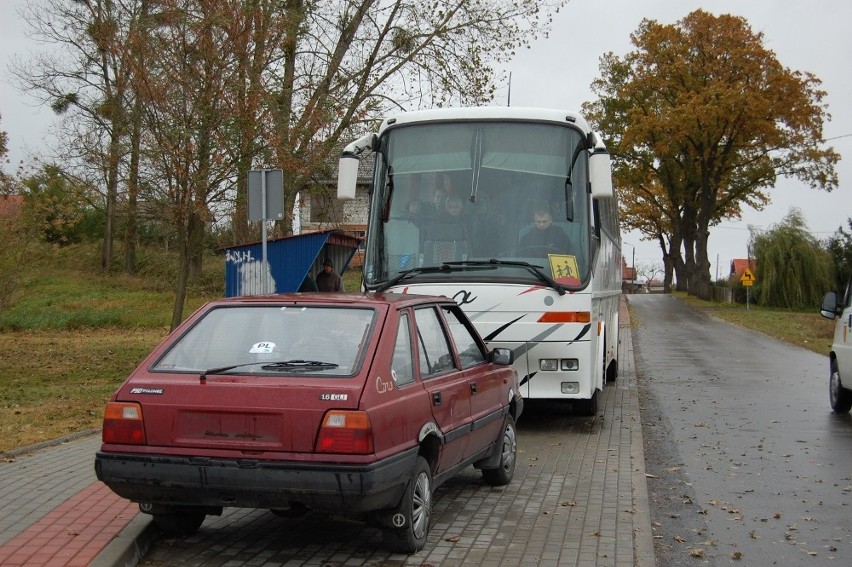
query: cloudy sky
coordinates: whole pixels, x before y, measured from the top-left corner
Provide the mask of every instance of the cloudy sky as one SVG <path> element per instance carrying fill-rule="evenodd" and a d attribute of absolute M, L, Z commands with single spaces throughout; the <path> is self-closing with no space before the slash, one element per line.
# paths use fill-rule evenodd
<path fill-rule="evenodd" d="M 762 211 L 746 210 L 741 221 L 727 221 L 712 229 L 709 244 L 713 276 L 727 274 L 732 259 L 746 257 L 750 225 L 764 230 L 781 221 L 793 206 L 801 208 L 811 232 L 820 239 L 830 236 L 852 216 L 852 198 L 849 185 L 852 180 L 852 43 L 852 3 L 847 0 L 737 0 L 615 0 L 608 2 L 597 0 L 571 0 L 556 17 L 550 37 L 537 40 L 528 50 L 522 50 L 506 68 L 512 73 L 511 106 L 559 107 L 576 111 L 583 102 L 591 99 L 590 83 L 599 75 L 599 57 L 609 51 L 622 55 L 631 49 L 630 36 L 644 17 L 665 24 L 674 23 L 698 7 L 715 14 L 727 13 L 745 17 L 754 31 L 764 33 L 764 44 L 775 52 L 780 62 L 789 69 L 812 72 L 822 80 L 832 121 L 825 126 L 824 135 L 843 158 L 838 168 L 840 187 L 830 194 L 810 189 L 798 181 L 782 179 L 770 193 L 772 203 Z M 0 129 L 9 133 L 10 157 L 13 164 L 38 151 L 50 134 L 52 117 L 50 111 L 35 106 L 37 101 L 15 90 L 9 83 L 8 62 L 13 54 L 24 54 L 34 46 L 25 37 L 17 10 L 28 0 L 0 0 Z M 628 233 L 624 236 L 624 253 L 629 264 L 634 255 L 636 264 L 660 263 L 661 255 L 657 244 L 641 241 L 638 234 Z M 502 88 L 495 103 L 505 105 L 509 97 L 509 88 Z"/>

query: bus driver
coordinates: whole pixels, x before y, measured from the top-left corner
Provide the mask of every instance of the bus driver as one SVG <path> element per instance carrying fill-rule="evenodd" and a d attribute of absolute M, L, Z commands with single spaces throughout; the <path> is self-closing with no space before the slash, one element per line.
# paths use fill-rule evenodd
<path fill-rule="evenodd" d="M 551 212 L 545 205 L 535 207 L 534 216 L 534 223 L 529 232 L 520 239 L 519 248 L 519 253 L 523 252 L 532 253 L 536 255 L 546 252 L 564 253 L 569 251 L 571 244 L 567 234 L 558 226 L 553 225 L 553 220 Z"/>

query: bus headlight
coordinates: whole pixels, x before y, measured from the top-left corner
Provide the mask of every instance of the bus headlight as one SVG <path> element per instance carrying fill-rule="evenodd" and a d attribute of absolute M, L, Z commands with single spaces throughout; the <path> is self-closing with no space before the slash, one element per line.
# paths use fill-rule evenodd
<path fill-rule="evenodd" d="M 579 360 L 575 358 L 570 358 L 568 359 L 540 359 L 539 366 L 541 371 L 579 371 Z"/>
<path fill-rule="evenodd" d="M 579 382 L 561 382 L 561 394 L 579 394 Z"/>

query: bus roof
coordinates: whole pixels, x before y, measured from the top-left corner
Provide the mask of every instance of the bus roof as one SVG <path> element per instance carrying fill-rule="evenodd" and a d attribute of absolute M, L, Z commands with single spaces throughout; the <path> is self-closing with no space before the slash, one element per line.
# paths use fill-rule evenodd
<path fill-rule="evenodd" d="M 384 120 L 380 129 L 380 133 L 390 126 L 423 122 L 457 121 L 462 120 L 508 120 L 549 122 L 563 124 L 567 123 L 572 124 L 587 134 L 592 129 L 585 119 L 578 113 L 567 110 L 521 107 L 482 106 L 484 107 L 463 107 L 445 108 L 407 112 L 390 116 Z"/>

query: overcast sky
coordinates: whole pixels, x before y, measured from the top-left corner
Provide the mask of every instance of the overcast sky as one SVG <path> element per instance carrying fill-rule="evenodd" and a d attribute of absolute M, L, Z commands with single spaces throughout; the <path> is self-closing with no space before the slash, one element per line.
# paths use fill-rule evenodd
<path fill-rule="evenodd" d="M 852 198 L 849 185 L 852 180 L 852 38 L 852 3 L 848 0 L 709 0 L 701 1 L 679 0 L 571 0 L 555 19 L 550 37 L 537 40 L 529 50 L 522 50 L 507 68 L 512 72 L 511 106 L 557 107 L 577 111 L 582 103 L 592 98 L 590 84 L 599 74 L 599 56 L 611 51 L 621 56 L 631 49 L 630 36 L 644 17 L 670 25 L 699 7 L 716 15 L 726 13 L 744 17 L 755 32 L 763 32 L 765 46 L 774 51 L 782 65 L 791 69 L 811 72 L 821 79 L 832 120 L 825 126 L 824 135 L 843 158 L 838 167 L 840 187 L 831 194 L 811 189 L 796 180 L 781 179 L 770 193 L 772 203 L 760 213 L 747 208 L 741 221 L 726 221 L 710 231 L 711 276 L 727 274 L 732 258 L 746 258 L 750 224 L 764 230 L 781 221 L 793 205 L 801 209 L 812 233 L 821 240 L 831 235 L 852 216 Z M 10 158 L 13 164 L 40 150 L 51 131 L 51 111 L 35 107 L 36 100 L 10 87 L 8 65 L 11 54 L 24 54 L 33 47 L 23 34 L 24 27 L 17 12 L 28 0 L 0 0 L 0 129 L 9 133 Z M 635 252 L 636 265 L 662 261 L 657 243 L 642 242 L 636 233 L 624 233 L 624 254 L 629 265 Z M 495 104 L 507 105 L 509 90 L 503 87 Z M 8 173 L 15 168 L 7 164 L 4 168 Z"/>

